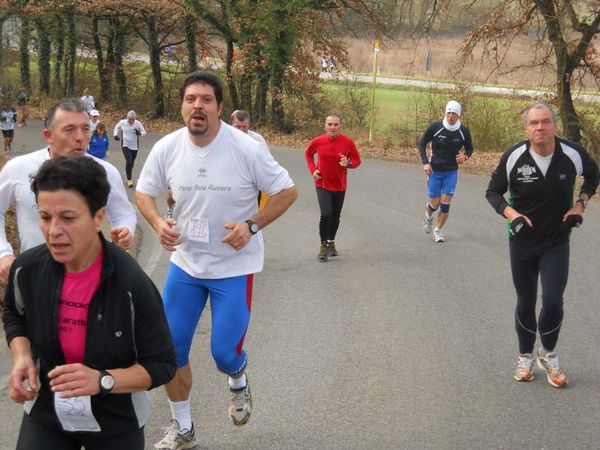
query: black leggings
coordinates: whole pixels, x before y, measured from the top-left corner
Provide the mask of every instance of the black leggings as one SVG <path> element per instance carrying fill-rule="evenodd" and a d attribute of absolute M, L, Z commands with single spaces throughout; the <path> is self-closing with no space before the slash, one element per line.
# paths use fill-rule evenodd
<path fill-rule="evenodd" d="M 319 225 L 319 230 L 321 242 L 325 242 L 329 240 L 334 241 L 340 222 L 340 216 L 344 201 L 345 195 L 345 191 L 336 192 L 317 187 L 316 189 L 318 201 L 321 213 Z"/>
<path fill-rule="evenodd" d="M 538 249 L 525 246 L 510 241 L 510 256 L 512 276 L 517 295 L 517 304 L 515 314 L 515 325 L 518 337 L 520 353 L 533 353 L 536 336 L 536 327 L 539 331 L 541 342 L 545 349 L 552 351 L 555 347 L 558 339 L 563 317 L 563 294 L 567 284 L 569 267 L 569 242 L 563 242 L 548 248 Z M 538 280 L 540 276 L 542 292 L 542 307 L 536 326 L 536 305 Z"/>
<path fill-rule="evenodd" d="M 144 427 L 121 435 L 106 437 L 99 436 L 98 433 L 88 432 L 69 432 L 53 429 L 31 418 L 28 414 L 24 414 L 18 439 L 16 450 L 79 450 L 83 447 L 87 450 L 144 450 L 145 445 L 144 432 Z"/>
<path fill-rule="evenodd" d="M 127 147 L 122 147 L 122 151 L 125 158 L 126 164 L 125 168 L 127 180 L 132 180 L 132 172 L 135 160 L 137 156 L 138 150 L 133 150 Z"/>

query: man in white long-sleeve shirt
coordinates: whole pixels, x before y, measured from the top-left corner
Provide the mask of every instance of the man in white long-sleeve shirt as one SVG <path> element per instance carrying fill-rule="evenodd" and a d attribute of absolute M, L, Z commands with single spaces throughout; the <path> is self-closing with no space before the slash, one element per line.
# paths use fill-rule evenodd
<path fill-rule="evenodd" d="M 0 172 L 0 282 L 6 284 L 10 268 L 15 258 L 13 249 L 7 238 L 5 231 L 5 213 L 12 203 L 16 201 L 16 213 L 22 252 L 45 242 L 39 227 L 39 218 L 34 195 L 30 187 L 30 175 L 34 175 L 46 160 L 60 156 L 80 156 L 93 157 L 85 154 L 89 141 L 89 119 L 84 107 L 78 99 L 71 98 L 59 101 L 49 109 L 46 118 L 46 129 L 42 132 L 48 144 L 46 148 L 9 160 Z M 127 196 L 117 169 L 108 162 L 94 158 L 106 170 L 111 189 L 108 200 L 107 210 L 111 223 L 111 237 L 114 243 L 125 249 L 132 248 L 134 241 L 134 234 L 137 221 L 135 211 Z"/>
<path fill-rule="evenodd" d="M 114 139 L 118 141 L 121 139 L 122 151 L 126 161 L 126 165 L 125 169 L 126 173 L 128 187 L 133 189 L 134 185 L 132 175 L 132 171 L 139 147 L 139 137 L 147 134 L 141 122 L 135 118 L 137 117 L 136 112 L 132 110 L 127 113 L 127 118 L 118 122 L 113 132 Z"/>

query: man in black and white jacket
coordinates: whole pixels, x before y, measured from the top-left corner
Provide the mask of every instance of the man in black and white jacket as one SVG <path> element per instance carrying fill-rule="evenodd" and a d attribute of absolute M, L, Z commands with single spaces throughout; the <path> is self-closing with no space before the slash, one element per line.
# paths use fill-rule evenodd
<path fill-rule="evenodd" d="M 531 381 L 533 377 L 533 351 L 538 329 L 542 345 L 537 354 L 538 366 L 546 372 L 548 382 L 555 387 L 565 387 L 568 382 L 567 374 L 560 368 L 555 350 L 563 318 L 563 293 L 567 284 L 569 265 L 569 238 L 571 228 L 581 224 L 587 203 L 596 191 L 600 178 L 598 165 L 580 145 L 556 136 L 557 121 L 555 112 L 548 104 L 537 103 L 526 108 L 523 114 L 528 139 L 517 144 L 505 152 L 492 176 L 485 196 L 496 211 L 510 222 L 509 244 L 512 275 L 517 297 L 515 321 L 520 353 L 514 378 L 518 381 Z M 541 279 L 542 295 L 542 306 L 539 317 L 536 319 L 536 306 L 538 275 Z M 578 175 L 584 177 L 578 199 L 573 202 L 576 179 Z M 511 194 L 508 202 L 503 196 L 508 190 Z"/>

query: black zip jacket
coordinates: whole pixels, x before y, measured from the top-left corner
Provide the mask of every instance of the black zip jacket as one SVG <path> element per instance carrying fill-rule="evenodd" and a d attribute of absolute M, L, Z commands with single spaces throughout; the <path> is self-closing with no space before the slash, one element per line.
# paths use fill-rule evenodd
<path fill-rule="evenodd" d="M 534 228 L 523 230 L 515 236 L 509 234 L 509 238 L 513 241 L 533 246 L 548 246 L 569 240 L 569 231 L 562 221 L 563 216 L 573 205 L 573 197 L 577 175 L 582 175 L 584 179 L 580 192 L 585 193 L 591 198 L 595 194 L 600 178 L 598 165 L 580 145 L 557 137 L 555 150 L 545 177 L 540 171 L 529 151 L 530 145 L 529 140 L 518 143 L 503 154 L 486 190 L 486 198 L 499 215 L 503 215 L 505 207 L 510 206 L 520 213 L 530 218 Z M 509 190 L 509 200 L 504 199 L 504 194 Z"/>
<path fill-rule="evenodd" d="M 160 295 L 153 283 L 129 254 L 104 239 L 100 233 L 104 251 L 100 285 L 90 301 L 87 322 L 84 365 L 96 369 L 127 368 L 137 362 L 143 366 L 152 378 L 151 389 L 169 382 L 176 372 L 176 358 Z M 64 277 L 64 265 L 55 262 L 45 244 L 20 254 L 12 265 L 4 303 L 3 321 L 7 342 L 20 335 L 30 340 L 34 359 L 39 365 L 40 391 L 29 412 L 31 417 L 51 427 L 62 430 L 62 426 L 55 414 L 53 396 L 47 375 L 55 366 L 66 364 L 58 336 L 58 318 L 59 298 Z M 93 413 L 101 428 L 103 436 L 124 434 L 145 425 L 149 409 L 147 391 L 126 394 L 111 394 L 103 397 L 91 396 L 91 404 Z"/>
<path fill-rule="evenodd" d="M 468 129 L 461 124 L 458 130 L 454 131 L 450 131 L 445 128 L 442 121 L 433 121 L 420 138 L 418 144 L 421 160 L 423 164 L 431 164 L 433 171 L 451 171 L 459 169 L 456 161 L 456 157 L 463 146 L 467 157 L 471 157 L 473 150 L 471 135 Z M 426 148 L 429 142 L 431 142 L 432 151 L 430 161 L 427 156 Z"/>

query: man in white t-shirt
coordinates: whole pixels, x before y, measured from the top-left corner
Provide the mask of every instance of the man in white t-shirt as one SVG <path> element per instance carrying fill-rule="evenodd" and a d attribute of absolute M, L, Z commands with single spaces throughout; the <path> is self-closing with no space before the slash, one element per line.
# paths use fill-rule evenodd
<path fill-rule="evenodd" d="M 99 117 L 99 111 L 95 109 L 94 109 L 89 112 L 90 117 L 89 123 L 90 129 L 90 134 L 93 134 L 97 126 L 100 122 Z"/>
<path fill-rule="evenodd" d="M 118 122 L 114 129 L 113 134 L 114 139 L 121 142 L 122 150 L 126 163 L 125 169 L 126 173 L 128 187 L 133 189 L 134 185 L 132 178 L 132 171 L 139 147 L 139 137 L 147 134 L 142 123 L 137 119 L 137 115 L 135 111 L 131 110 L 127 114 L 126 119 L 123 119 Z"/>
<path fill-rule="evenodd" d="M 89 141 L 89 129 L 88 116 L 78 98 L 68 98 L 55 103 L 48 111 L 46 118 L 46 128 L 42 133 L 48 144 L 46 148 L 9 160 L 0 172 L 0 282 L 6 284 L 10 268 L 15 258 L 13 249 L 5 234 L 5 214 L 12 203 L 16 201 L 16 213 L 21 249 L 23 251 L 46 242 L 39 228 L 39 219 L 35 197 L 30 187 L 30 175 L 34 175 L 46 160 L 60 156 L 87 156 L 86 151 Z M 111 223 L 111 237 L 114 243 L 125 249 L 132 248 L 134 241 L 134 236 L 137 220 L 135 210 L 129 201 L 120 176 L 116 168 L 106 161 L 94 158 L 106 170 L 111 189 L 108 200 L 107 210 Z"/>
<path fill-rule="evenodd" d="M 264 145 L 268 151 L 268 145 L 266 141 L 263 136 L 256 132 L 249 129 L 250 125 L 250 116 L 248 112 L 244 110 L 235 110 L 231 115 L 231 125 L 234 127 L 247 134 L 257 141 Z M 261 191 L 258 196 L 259 209 L 263 209 L 269 199 L 268 195 Z"/>
<path fill-rule="evenodd" d="M 89 116 L 91 112 L 95 107 L 95 104 L 94 97 L 89 94 L 89 89 L 85 88 L 83 92 L 83 96 L 80 99 L 84 107 Z"/>
<path fill-rule="evenodd" d="M 246 372 L 247 358 L 243 345 L 250 317 L 253 275 L 263 269 L 264 245 L 260 230 L 283 214 L 297 197 L 297 190 L 288 174 L 258 142 L 220 120 L 223 107 L 223 90 L 220 80 L 211 72 L 194 72 L 187 77 L 180 91 L 181 113 L 186 126 L 166 136 L 155 144 L 144 165 L 136 190 L 138 208 L 156 232 L 164 248 L 173 252 L 163 291 L 163 299 L 176 350 L 178 367 L 175 377 L 166 387 L 173 420 L 163 439 L 154 446 L 158 449 L 190 448 L 195 440 L 189 397 L 192 383 L 189 353 L 197 323 L 210 293 L 212 320 L 211 351 L 218 369 L 227 375 L 231 393 L 229 414 L 235 425 L 245 424 L 250 417 L 252 405 Z M 175 201 L 172 219 L 161 216 L 155 200 L 169 188 Z M 259 189 L 272 195 L 264 210 L 258 211 L 256 199 Z"/>
<path fill-rule="evenodd" d="M 256 132 L 249 129 L 250 125 L 250 116 L 248 112 L 244 110 L 235 110 L 231 115 L 231 125 L 236 128 L 242 131 L 250 136 L 254 139 L 263 144 L 268 148 L 268 145 L 266 141 L 263 136 Z"/>
<path fill-rule="evenodd" d="M 11 145 L 14 138 L 14 132 L 15 124 L 17 121 L 17 112 L 14 106 L 10 105 L 0 109 L 0 119 L 2 132 L 4 140 L 4 152 L 6 153 L 11 151 L 12 149 Z"/>

